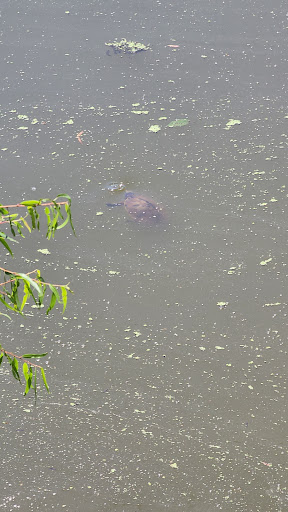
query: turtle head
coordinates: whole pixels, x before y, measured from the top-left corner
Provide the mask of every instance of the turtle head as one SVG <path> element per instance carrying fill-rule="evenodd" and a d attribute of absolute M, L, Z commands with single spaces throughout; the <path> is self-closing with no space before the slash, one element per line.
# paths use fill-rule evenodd
<path fill-rule="evenodd" d="M 125 195 L 125 199 L 130 198 L 132 198 L 136 195 L 132 192 L 126 192 Z"/>

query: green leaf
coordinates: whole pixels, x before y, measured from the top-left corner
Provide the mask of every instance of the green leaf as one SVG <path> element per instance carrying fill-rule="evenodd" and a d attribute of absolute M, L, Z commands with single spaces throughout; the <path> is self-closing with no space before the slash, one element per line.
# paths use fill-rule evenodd
<path fill-rule="evenodd" d="M 62 193 L 63 194 L 58 194 L 56 197 L 56 199 L 62 197 L 60 198 L 64 198 L 68 200 L 69 204 L 70 205 L 71 205 L 71 201 L 72 201 L 70 196 L 66 194 Z"/>
<path fill-rule="evenodd" d="M 171 122 L 166 126 L 168 127 L 181 127 L 186 125 L 189 124 L 189 120 L 184 118 L 185 119 L 177 119 Z"/>
<path fill-rule="evenodd" d="M 51 228 L 53 232 L 56 230 L 58 225 L 59 211 L 56 210 L 57 214 L 53 209 L 53 214 L 54 218 L 51 223 Z"/>
<path fill-rule="evenodd" d="M 29 374 L 29 369 L 27 363 L 23 363 L 23 367 L 22 368 L 25 379 L 27 381 Z"/>
<path fill-rule="evenodd" d="M 61 229 L 68 224 L 69 220 L 69 216 L 67 215 L 66 219 L 64 221 L 61 225 L 57 226 L 57 230 L 60 230 Z"/>
<path fill-rule="evenodd" d="M 9 214 L 9 210 L 6 209 L 6 207 L 5 209 L 1 203 L 0 204 L 0 214 L 2 215 Z"/>
<path fill-rule="evenodd" d="M 36 377 L 37 373 L 37 369 L 35 366 L 34 373 L 34 386 L 35 400 L 36 402 L 37 394 L 37 379 Z"/>
<path fill-rule="evenodd" d="M 11 219 L 10 215 L 9 217 L 9 219 L 10 229 L 12 234 L 15 238 L 16 235 Z"/>
<path fill-rule="evenodd" d="M 24 393 L 25 396 L 29 391 L 32 386 L 33 371 L 31 365 L 29 368 L 26 362 L 23 365 L 23 373 L 26 381 L 26 385 Z"/>
<path fill-rule="evenodd" d="M 22 233 L 22 229 L 23 227 L 20 222 L 16 221 L 14 221 L 14 225 L 16 225 L 18 234 L 24 238 L 24 235 Z M 31 233 L 31 230 L 29 226 L 29 230 Z M 17 240 L 16 242 L 18 242 Z"/>
<path fill-rule="evenodd" d="M 40 217 L 39 214 L 37 210 L 35 210 L 34 213 L 35 213 L 35 217 L 37 221 L 37 228 L 39 232 L 40 229 L 40 219 L 39 221 Z"/>
<path fill-rule="evenodd" d="M 49 387 L 46 380 L 44 369 L 41 366 L 41 373 L 44 384 L 48 393 L 50 393 Z"/>
<path fill-rule="evenodd" d="M 69 218 L 70 225 L 73 232 L 74 236 L 76 236 L 76 233 L 73 225 L 71 212 L 70 207 L 70 206 L 66 204 L 65 207 L 65 208 L 67 215 Z"/>
<path fill-rule="evenodd" d="M 10 237 L 5 234 L 6 233 L 0 232 L 0 237 L 8 240 L 14 242 L 18 243 L 18 241 L 13 238 Z"/>
<path fill-rule="evenodd" d="M 18 213 L 14 213 L 16 214 L 10 214 L 6 216 L 10 219 L 8 220 L 14 220 L 18 217 Z"/>
<path fill-rule="evenodd" d="M 28 201 L 23 201 L 20 203 L 18 204 L 22 205 L 32 207 L 39 205 L 40 205 L 42 200 L 26 200 Z"/>
<path fill-rule="evenodd" d="M 31 377 L 30 379 L 29 377 L 27 381 L 26 380 L 26 385 L 24 393 L 24 396 L 27 395 L 27 394 L 29 391 L 31 387 L 32 381 Z"/>
<path fill-rule="evenodd" d="M 0 243 L 2 243 L 2 244 L 8 251 L 11 255 L 12 257 L 13 255 L 13 254 L 7 242 L 1 237 L 0 238 Z"/>
<path fill-rule="evenodd" d="M 30 293 L 25 293 L 22 299 L 22 302 L 20 307 L 20 311 L 23 311 L 25 305 L 29 296 L 30 296 Z"/>
<path fill-rule="evenodd" d="M 1 350 L 0 357 L 0 367 L 4 356 L 3 352 Z"/>
<path fill-rule="evenodd" d="M 39 305 L 42 305 L 42 301 L 43 302 L 46 290 L 46 284 L 45 284 L 43 279 L 40 274 L 40 271 L 37 270 L 38 280 L 40 284 L 38 285 L 41 286 L 42 291 L 42 295 L 43 296 L 39 297 Z"/>
<path fill-rule="evenodd" d="M 37 293 L 41 298 L 43 294 L 43 292 L 40 288 L 38 284 L 26 274 L 20 273 L 16 274 L 25 281 L 29 283 L 37 292 Z"/>
<path fill-rule="evenodd" d="M 4 299 L 0 294 L 0 300 L 5 306 L 6 307 L 11 310 L 14 311 L 15 311 L 15 308 L 11 306 L 10 305 L 5 299 L 4 301 Z"/>
<path fill-rule="evenodd" d="M 52 293 L 54 293 L 56 297 L 57 301 L 57 302 L 61 303 L 61 301 L 59 293 L 56 287 L 51 284 L 49 284 L 49 288 L 51 289 Z"/>
<path fill-rule="evenodd" d="M 46 312 L 47 316 L 48 314 L 54 307 L 57 301 L 57 299 L 55 293 L 52 293 L 51 297 L 50 304 Z"/>
<path fill-rule="evenodd" d="M 18 278 L 16 278 L 16 279 L 14 282 L 12 292 L 10 295 L 10 299 L 13 304 L 14 304 L 15 308 L 17 311 L 21 311 L 21 306 L 18 294 L 18 290 L 20 283 Z"/>
<path fill-rule="evenodd" d="M 61 211 L 61 206 L 63 205 L 60 205 L 56 202 L 53 200 L 53 207 L 62 219 L 64 219 L 64 217 Z"/>
<path fill-rule="evenodd" d="M 25 226 L 30 233 L 31 233 L 31 229 L 29 225 L 25 219 L 26 218 L 22 217 L 18 220 L 22 221 Z"/>
<path fill-rule="evenodd" d="M 49 226 L 51 222 L 50 210 L 49 207 L 46 206 L 44 212 L 45 210 L 45 212 L 47 219 L 47 225 L 49 228 Z"/>
<path fill-rule="evenodd" d="M 67 290 L 65 286 L 61 286 L 62 298 L 63 307 L 62 314 L 64 313 L 66 308 L 67 302 Z"/>
<path fill-rule="evenodd" d="M 12 373 L 15 379 L 21 382 L 20 377 L 18 370 L 19 365 L 18 360 L 14 357 L 11 364 Z"/>
<path fill-rule="evenodd" d="M 53 238 L 54 236 L 56 228 L 57 229 L 59 217 L 63 218 L 62 213 L 61 215 L 60 207 L 53 201 L 54 205 L 49 207 L 49 215 L 46 210 L 45 212 L 47 217 L 47 225 L 48 229 L 46 235 L 47 238 L 50 239 L 52 235 Z M 50 216 L 51 214 L 52 218 Z"/>
<path fill-rule="evenodd" d="M 47 352 L 48 353 L 36 354 L 25 354 L 20 357 L 27 359 L 30 358 L 38 358 L 46 356 L 49 353 Z"/>
<path fill-rule="evenodd" d="M 35 229 L 36 227 L 36 223 L 34 209 L 32 207 L 28 207 L 28 212 L 30 216 L 32 225 L 32 229 Z"/>
<path fill-rule="evenodd" d="M 4 350 L 4 354 L 5 356 L 8 360 L 10 365 L 12 365 L 12 359 Z"/>

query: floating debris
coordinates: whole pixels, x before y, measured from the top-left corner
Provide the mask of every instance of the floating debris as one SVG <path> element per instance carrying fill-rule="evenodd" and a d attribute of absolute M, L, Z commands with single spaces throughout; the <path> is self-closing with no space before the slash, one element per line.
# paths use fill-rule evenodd
<path fill-rule="evenodd" d="M 262 260 L 260 263 L 261 266 L 265 266 L 266 265 L 270 262 L 272 261 L 272 257 L 271 257 L 266 260 Z"/>
<path fill-rule="evenodd" d="M 127 39 L 123 38 L 119 41 L 115 40 L 114 42 L 110 43 L 105 43 L 106 46 L 109 46 L 113 48 L 114 53 L 119 53 L 121 52 L 126 53 L 133 54 L 150 49 L 149 45 L 145 45 L 145 44 L 133 41 L 128 41 Z"/>
<path fill-rule="evenodd" d="M 220 309 L 223 309 L 227 307 L 229 303 L 230 302 L 220 301 L 216 303 L 218 304 L 216 305 L 218 305 Z"/>
<path fill-rule="evenodd" d="M 39 249 L 36 251 L 46 255 L 51 254 L 49 250 L 46 248 L 42 249 Z"/>
<path fill-rule="evenodd" d="M 189 122 L 189 120 L 185 118 L 183 119 L 177 119 L 171 122 L 166 126 L 171 128 L 175 127 L 181 127 L 187 125 Z"/>
<path fill-rule="evenodd" d="M 109 182 L 105 187 L 105 189 L 113 193 L 114 192 L 119 192 L 125 190 L 125 186 L 121 181 L 120 183 L 116 182 Z"/>
<path fill-rule="evenodd" d="M 156 133 L 161 130 L 161 126 L 159 125 L 151 125 L 148 130 L 150 132 Z"/>
<path fill-rule="evenodd" d="M 235 119 L 231 119 L 226 123 L 226 127 L 225 125 L 224 129 L 227 130 L 231 129 L 232 126 L 233 128 L 233 126 L 242 124 L 242 121 Z"/>

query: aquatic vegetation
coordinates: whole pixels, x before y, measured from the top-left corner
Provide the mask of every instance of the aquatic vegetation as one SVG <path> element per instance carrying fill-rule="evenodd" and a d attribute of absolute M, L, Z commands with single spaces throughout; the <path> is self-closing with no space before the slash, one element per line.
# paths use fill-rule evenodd
<path fill-rule="evenodd" d="M 115 53 L 119 53 L 120 52 L 134 54 L 139 52 L 148 50 L 150 48 L 149 45 L 145 45 L 145 44 L 133 41 L 128 41 L 127 39 L 123 38 L 119 41 L 116 40 L 111 43 L 105 43 L 106 46 L 108 46 L 112 47 Z"/>
<path fill-rule="evenodd" d="M 189 124 L 189 120 L 185 118 L 183 119 L 177 119 L 173 121 L 172 121 L 166 126 L 171 128 L 176 127 L 181 127 L 186 125 Z"/>
<path fill-rule="evenodd" d="M 226 130 L 232 129 L 230 128 L 236 125 L 242 124 L 242 121 L 235 119 L 229 119 L 230 120 L 227 122 L 225 127 L 223 128 Z"/>
<path fill-rule="evenodd" d="M 148 130 L 150 132 L 156 133 L 161 130 L 161 126 L 159 125 L 151 125 Z"/>

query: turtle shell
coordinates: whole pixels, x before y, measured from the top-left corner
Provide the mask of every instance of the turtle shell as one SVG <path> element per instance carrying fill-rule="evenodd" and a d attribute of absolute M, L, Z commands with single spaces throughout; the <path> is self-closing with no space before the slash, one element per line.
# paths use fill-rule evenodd
<path fill-rule="evenodd" d="M 127 212 L 132 219 L 138 222 L 157 223 L 162 219 L 162 208 L 155 202 L 151 199 L 137 194 L 132 192 L 125 192 L 124 207 Z"/>

